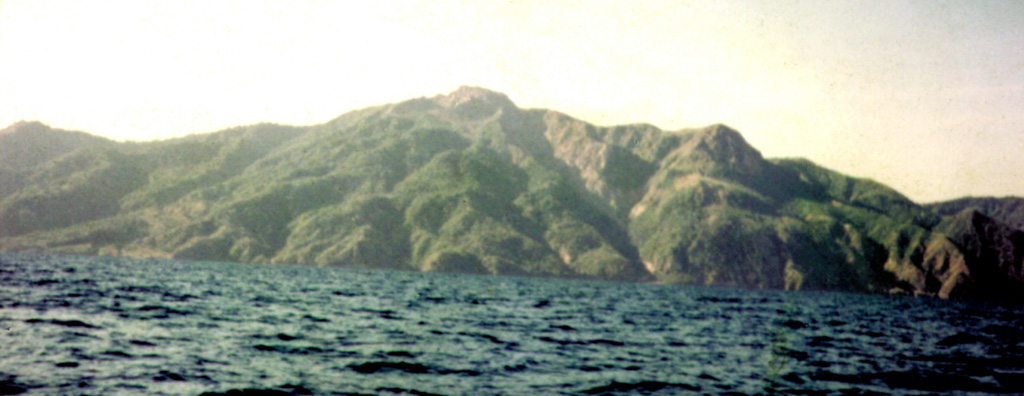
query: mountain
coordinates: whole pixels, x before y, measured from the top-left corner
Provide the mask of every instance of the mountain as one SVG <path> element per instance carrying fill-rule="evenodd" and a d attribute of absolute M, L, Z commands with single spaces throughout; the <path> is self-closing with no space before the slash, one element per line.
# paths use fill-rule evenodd
<path fill-rule="evenodd" d="M 16 169 L 31 167 L 56 158 L 71 151 L 82 148 L 108 147 L 114 145 L 114 141 L 80 132 L 54 130 L 39 122 L 26 122 L 22 121 L 0 130 L 0 160 L 3 166 Z"/>
<path fill-rule="evenodd" d="M 0 175 L 6 183 L 0 203 L 0 249 L 8 250 L 410 270 L 644 281 L 767 289 L 833 290 L 1006 300 L 1021 299 L 1021 232 L 977 211 L 943 216 L 878 183 L 841 174 L 800 159 L 766 159 L 736 131 L 723 124 L 668 132 L 646 124 L 601 127 L 552 110 L 519 108 L 504 94 L 467 86 L 452 93 L 352 111 L 324 124 L 304 127 L 263 124 L 157 142 L 117 143 L 31 123 L 34 133 L 2 133 L 3 145 L 29 148 L 40 135 L 53 142 L 49 151 L 27 156 L 0 156 Z"/>
<path fill-rule="evenodd" d="M 61 131 L 54 130 L 38 122 L 19 122 L 0 130 L 0 170 L 0 200 L 15 192 L 28 182 L 19 178 L 20 171 L 43 163 L 80 148 L 95 148 L 113 145 L 113 141 L 79 132 Z"/>
<path fill-rule="evenodd" d="M 1024 198 L 1014 197 L 997 198 L 995 197 L 968 197 L 950 201 L 934 203 L 925 206 L 944 216 L 949 216 L 954 215 L 966 209 L 975 209 L 980 213 L 993 219 L 1017 229 L 1024 229 Z"/>

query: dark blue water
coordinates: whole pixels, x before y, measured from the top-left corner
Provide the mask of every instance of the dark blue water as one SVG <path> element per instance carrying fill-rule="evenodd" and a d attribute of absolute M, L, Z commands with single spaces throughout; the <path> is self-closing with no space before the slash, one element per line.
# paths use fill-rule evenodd
<path fill-rule="evenodd" d="M 933 300 L 833 293 L 756 292 L 656 285 L 343 270 L 335 269 L 82 257 L 0 254 L 0 394 L 179 395 L 222 394 L 402 395 L 789 394 L 814 395 L 1024 393 L 1024 308 Z"/>

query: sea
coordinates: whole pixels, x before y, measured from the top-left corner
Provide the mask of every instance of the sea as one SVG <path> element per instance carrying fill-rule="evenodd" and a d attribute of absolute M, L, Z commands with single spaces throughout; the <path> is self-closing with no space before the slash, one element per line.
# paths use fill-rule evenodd
<path fill-rule="evenodd" d="M 823 292 L 758 291 L 630 283 L 374 271 L 330 268 L 8 253 L 0 253 L 0 395 L 821 395 L 1024 394 L 1024 307 L 926 298 Z"/>

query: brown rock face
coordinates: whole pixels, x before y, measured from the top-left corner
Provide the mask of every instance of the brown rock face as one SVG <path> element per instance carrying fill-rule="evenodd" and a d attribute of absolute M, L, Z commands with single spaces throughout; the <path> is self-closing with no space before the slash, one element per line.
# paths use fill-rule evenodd
<path fill-rule="evenodd" d="M 939 260 L 937 268 L 945 269 L 948 275 L 939 293 L 941 297 L 1011 300 L 1023 300 L 1020 291 L 1024 289 L 1024 231 L 1014 229 L 972 209 L 967 209 L 943 222 L 938 228 L 959 251 L 959 255 L 949 253 L 945 262 Z"/>

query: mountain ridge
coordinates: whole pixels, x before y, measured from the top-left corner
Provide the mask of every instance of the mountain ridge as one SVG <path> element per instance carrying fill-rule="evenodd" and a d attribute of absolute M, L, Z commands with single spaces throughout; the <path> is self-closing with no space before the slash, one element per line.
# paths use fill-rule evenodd
<path fill-rule="evenodd" d="M 504 94 L 477 87 L 462 87 L 454 92 L 351 111 L 325 123 L 302 127 L 259 124 L 155 142 L 118 143 L 111 140 L 64 151 L 56 150 L 29 161 L 0 157 L 0 181 L 16 181 L 0 191 L 0 250 L 168 257 L 184 259 L 321 265 L 488 274 L 569 277 L 776 289 L 812 289 L 929 295 L 945 298 L 1020 299 L 1020 292 L 982 293 L 992 284 L 1001 290 L 1021 286 L 1020 259 L 1024 243 L 1011 227 L 981 213 L 970 222 L 917 204 L 879 182 L 842 175 L 801 159 L 765 159 L 739 132 L 723 124 L 667 132 L 648 124 L 597 126 L 553 110 L 519 108 Z"/>
<path fill-rule="evenodd" d="M 1024 229 L 1024 198 L 1016 197 L 965 197 L 948 201 L 931 203 L 924 206 L 928 207 L 943 216 L 954 215 L 965 209 L 972 208 L 976 209 L 981 213 L 994 219 L 1017 229 Z"/>

